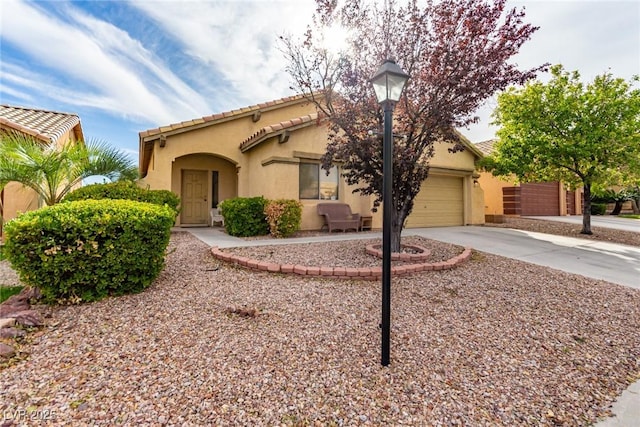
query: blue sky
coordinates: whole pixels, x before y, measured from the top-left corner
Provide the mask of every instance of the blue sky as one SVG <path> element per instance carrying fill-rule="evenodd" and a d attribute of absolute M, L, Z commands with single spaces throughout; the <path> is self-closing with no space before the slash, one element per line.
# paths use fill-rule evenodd
<path fill-rule="evenodd" d="M 169 1 L 165 0 L 39 1 L 0 0 L 0 103 L 80 114 L 86 138 L 104 140 L 137 158 L 139 131 L 292 95 L 283 57 L 278 50 L 277 37 L 283 33 L 302 34 L 314 9 L 313 0 L 283 0 Z M 585 81 L 606 71 L 627 79 L 640 72 L 640 1 L 590 0 L 561 0 L 541 1 L 509 1 L 508 6 L 526 6 L 527 21 L 541 27 L 514 60 L 522 67 L 533 67 L 545 62 L 561 63 L 569 70 L 579 70 Z M 461 131 L 474 143 L 491 138 L 495 130 L 487 124 L 496 100 L 491 100 L 478 112 L 482 123 Z"/>

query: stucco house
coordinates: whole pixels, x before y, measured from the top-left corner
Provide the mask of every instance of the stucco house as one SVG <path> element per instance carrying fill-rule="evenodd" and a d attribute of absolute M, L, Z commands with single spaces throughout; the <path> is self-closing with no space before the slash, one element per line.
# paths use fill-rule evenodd
<path fill-rule="evenodd" d="M 83 141 L 84 137 L 79 116 L 74 114 L 5 105 L 0 105 L 0 133 L 13 132 L 19 132 L 33 137 L 45 144 L 58 148 L 71 141 Z M 9 182 L 0 193 L 0 211 L 4 221 L 14 218 L 20 213 L 39 208 L 41 202 L 38 195 L 32 190 L 16 182 Z"/>
<path fill-rule="evenodd" d="M 484 192 L 485 209 L 486 221 L 490 222 L 501 215 L 542 216 L 577 215 L 582 214 L 582 191 L 569 191 L 562 182 L 549 182 L 516 184 L 516 177 L 495 177 L 489 172 L 481 172 L 478 181 Z M 474 144 L 483 155 L 490 155 L 494 150 L 494 145 L 498 140 L 493 139 Z"/>
<path fill-rule="evenodd" d="M 382 223 L 381 210 L 372 215 L 373 197 L 356 195 L 340 176 L 339 164 L 328 175 L 320 166 L 320 159 L 326 148 L 328 135 L 327 123 L 319 119 L 315 107 L 302 96 L 294 96 L 144 131 L 139 133 L 139 151 L 140 185 L 154 189 L 168 189 L 179 195 L 182 201 L 182 209 L 176 224 L 180 226 L 205 226 L 209 224 L 210 210 L 227 198 L 262 196 L 269 199 L 283 198 L 299 200 L 303 205 L 302 230 L 315 230 L 322 228 L 322 219 L 317 213 L 317 203 L 334 201 L 348 203 L 353 211 L 371 217 L 373 228 L 380 228 Z M 453 154 L 447 151 L 448 144 L 439 144 L 431 164 L 431 172 L 415 202 L 413 212 L 407 220 L 406 227 L 419 227 L 476 224 L 484 223 L 484 206 L 482 190 L 474 181 L 475 163 L 482 154 L 469 142 L 465 151 Z"/>

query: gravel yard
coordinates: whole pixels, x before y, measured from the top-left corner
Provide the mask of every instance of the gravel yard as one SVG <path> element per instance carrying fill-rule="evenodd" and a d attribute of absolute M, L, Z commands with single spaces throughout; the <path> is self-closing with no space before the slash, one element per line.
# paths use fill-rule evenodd
<path fill-rule="evenodd" d="M 40 330 L 21 349 L 29 358 L 1 371 L 0 408 L 4 416 L 31 408 L 36 416 L 17 419 L 15 425 L 42 425 L 46 414 L 50 425 L 433 425 L 494 425 L 587 425 L 606 413 L 609 404 L 633 381 L 640 378 L 640 291 L 483 253 L 475 253 L 471 260 L 454 270 L 426 272 L 393 279 L 391 366 L 380 367 L 380 282 L 317 279 L 249 271 L 213 260 L 207 246 L 185 231 L 173 233 L 166 268 L 153 285 L 143 293 L 77 306 L 45 308 L 48 325 Z M 364 253 L 365 240 L 232 249 L 255 257 L 307 264 L 364 266 L 379 262 Z M 435 259 L 457 255 L 463 248 L 415 237 L 414 241 L 431 250 Z M 0 263 L 2 282 L 8 277 L 6 261 Z"/>

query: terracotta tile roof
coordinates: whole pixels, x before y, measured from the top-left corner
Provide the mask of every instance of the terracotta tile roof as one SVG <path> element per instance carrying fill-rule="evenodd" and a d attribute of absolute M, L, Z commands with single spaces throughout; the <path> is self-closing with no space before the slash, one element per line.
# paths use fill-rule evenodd
<path fill-rule="evenodd" d="M 193 127 L 202 127 L 214 124 L 223 121 L 251 114 L 260 110 L 266 110 L 273 109 L 288 103 L 304 101 L 305 99 L 303 95 L 295 95 L 242 108 L 181 122 L 168 125 L 153 129 L 146 130 L 139 133 L 139 137 L 141 141 L 151 139 L 155 139 L 154 137 L 164 133 L 178 133 Z"/>
<path fill-rule="evenodd" d="M 497 139 L 489 139 L 491 140 L 484 141 L 477 143 L 474 144 L 476 148 L 480 151 L 485 155 L 490 155 L 494 150 L 494 145 L 497 141 Z"/>
<path fill-rule="evenodd" d="M 79 115 L 74 114 L 5 105 L 0 105 L 0 126 L 4 128 L 9 128 L 32 136 L 46 142 L 55 142 L 64 134 L 77 126 L 76 133 L 76 138 L 82 140 L 83 138 Z"/>
<path fill-rule="evenodd" d="M 311 113 L 311 114 L 267 126 L 262 128 L 246 139 L 241 143 L 239 147 L 242 152 L 245 152 L 269 138 L 282 133 L 288 130 L 293 130 L 308 126 L 319 122 L 319 117 L 318 113 Z"/>

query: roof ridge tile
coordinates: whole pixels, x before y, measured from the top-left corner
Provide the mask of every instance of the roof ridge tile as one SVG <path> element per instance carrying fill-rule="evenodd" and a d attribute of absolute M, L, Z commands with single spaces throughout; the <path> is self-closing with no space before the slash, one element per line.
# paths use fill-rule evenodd
<path fill-rule="evenodd" d="M 294 95 L 282 98 L 235 109 L 193 119 L 189 121 L 179 123 L 175 123 L 146 130 L 139 132 L 139 137 L 143 138 L 155 135 L 167 131 L 166 128 L 170 127 L 176 130 L 188 127 L 200 123 L 213 121 L 233 117 L 242 114 L 250 113 L 261 109 L 296 101 L 305 101 L 305 95 L 299 94 L 301 95 Z M 200 119 L 204 122 L 199 122 Z"/>

